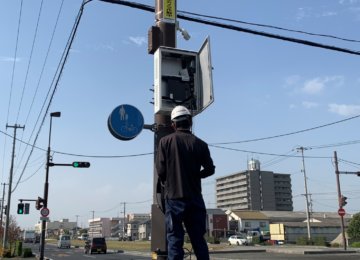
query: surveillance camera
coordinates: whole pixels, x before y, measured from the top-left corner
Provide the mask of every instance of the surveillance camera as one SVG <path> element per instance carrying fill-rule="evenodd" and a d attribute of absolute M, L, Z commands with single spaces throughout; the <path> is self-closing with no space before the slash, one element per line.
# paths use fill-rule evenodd
<path fill-rule="evenodd" d="M 191 38 L 190 34 L 185 30 L 186 29 L 180 28 L 179 23 L 180 22 L 176 21 L 176 29 L 181 32 L 183 37 L 185 40 L 189 40 Z"/>
<path fill-rule="evenodd" d="M 182 35 L 185 40 L 189 40 L 191 37 L 188 32 L 184 29 L 181 30 Z"/>

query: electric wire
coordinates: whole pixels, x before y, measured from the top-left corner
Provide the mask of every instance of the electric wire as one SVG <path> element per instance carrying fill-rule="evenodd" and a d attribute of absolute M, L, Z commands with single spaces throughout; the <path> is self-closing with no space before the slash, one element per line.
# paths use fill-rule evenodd
<path fill-rule="evenodd" d="M 42 0 L 40 6 L 35 29 L 33 40 L 28 63 L 23 86 L 21 96 L 17 114 L 16 121 L 17 123 L 19 118 L 21 107 L 22 107 L 23 99 L 25 91 L 27 85 L 27 81 L 30 69 L 30 67 L 32 60 L 33 53 L 37 36 L 40 18 L 41 17 L 43 2 L 43 0 Z M 22 160 L 23 156 L 20 157 L 20 161 L 19 163 L 17 158 L 15 159 L 17 160 L 16 164 L 20 164 Z M 19 154 L 21 148 L 21 142 L 17 149 Z M 24 131 L 22 131 L 21 137 L 21 141 L 23 139 Z M 23 155 L 25 154 L 26 150 L 26 148 L 23 153 Z M 16 175 L 16 170 L 15 173 Z"/>
<path fill-rule="evenodd" d="M 142 153 L 135 154 L 119 155 L 89 155 L 70 153 L 62 152 L 54 150 L 51 150 L 51 152 L 58 154 L 70 156 L 80 157 L 97 158 L 120 158 L 137 157 L 141 156 L 152 155 L 153 153 L 154 152 Z M 16 138 L 16 141 L 22 142 L 24 144 L 33 148 L 46 152 L 48 150 L 47 149 L 39 147 L 33 144 L 31 144 Z M 13 136 L 1 130 L 0 129 L 0 133 L 1 133 L 10 138 L 13 138 Z"/>
<path fill-rule="evenodd" d="M 96 210 L 96 212 L 100 213 L 104 213 L 112 211 L 119 208 L 121 204 L 122 204 L 124 203 L 119 203 L 114 206 L 108 209 L 104 210 Z M 135 202 L 124 202 L 128 205 L 129 204 L 142 204 L 147 203 L 152 201 L 152 199 L 148 200 Z"/>
<path fill-rule="evenodd" d="M 41 168 L 43 168 L 45 166 L 45 162 L 43 163 L 39 166 L 39 167 L 34 173 L 30 175 L 26 178 L 19 182 L 19 184 L 23 183 L 27 181 L 37 174 Z"/>
<path fill-rule="evenodd" d="M 360 116 L 360 115 L 357 115 L 337 121 L 321 125 L 305 129 L 292 132 L 288 133 L 271 136 L 267 137 L 251 139 L 239 141 L 225 142 L 216 143 L 212 143 L 212 145 L 223 145 L 239 143 L 244 143 L 260 141 L 267 140 L 275 138 L 287 136 L 297 134 L 314 130 L 329 126 L 337 124 L 348 121 L 354 119 L 359 118 Z"/>
<path fill-rule="evenodd" d="M 302 158 L 302 156 L 294 155 L 278 154 L 272 153 L 260 152 L 245 150 L 241 149 L 233 148 L 217 145 L 209 144 L 209 146 L 216 148 L 228 150 L 233 151 L 241 152 L 246 153 L 250 153 L 263 155 L 272 156 L 284 157 L 293 158 Z M 304 158 L 315 159 L 330 159 L 333 157 L 325 156 L 304 156 Z"/>
<path fill-rule="evenodd" d="M 28 119 L 33 107 L 34 102 L 37 95 L 41 80 L 42 80 L 43 75 L 47 62 L 52 45 L 52 44 L 57 27 L 62 10 L 63 6 L 64 0 L 62 0 L 57 16 L 54 27 L 52 31 L 52 33 L 50 41 L 48 46 L 47 51 L 42 67 L 41 72 L 38 79 L 36 89 L 32 98 L 32 101 L 30 107 L 29 106 L 27 117 L 26 115 L 25 125 L 27 125 Z M 33 128 L 27 143 L 30 143 L 31 140 L 35 131 L 41 115 L 43 111 L 45 104 L 51 90 L 51 88 L 49 88 L 45 99 L 39 113 L 35 124 Z M 29 146 L 30 145 L 28 145 L 23 152 L 20 158 L 19 163 L 20 165 L 23 160 Z M 23 140 L 21 137 L 21 141 Z"/>
<path fill-rule="evenodd" d="M 189 16 L 181 14 L 178 10 L 177 18 L 197 23 L 204 24 L 225 29 L 251 34 L 265 37 L 299 44 L 308 46 L 330 50 L 340 52 L 356 55 L 360 55 L 360 51 L 357 51 L 340 47 L 329 45 L 319 43 L 302 39 L 294 38 L 261 31 L 258 31 L 242 27 L 221 23 L 214 21 L 207 20 Z M 102 0 L 100 1 L 116 4 L 122 5 L 143 10 L 150 12 L 154 12 L 155 8 L 151 6 L 137 3 L 120 0 Z"/>
<path fill-rule="evenodd" d="M 181 15 L 178 17 L 196 22 L 200 22 L 195 20 L 197 19 L 186 17 L 181 17 Z M 127 5 L 129 4 L 126 4 L 122 1 L 106 1 L 104 2 L 109 2 Z M 55 87 L 49 102 L 49 106 L 51 103 L 51 101 L 55 92 L 56 88 Z M 40 130 L 43 124 L 45 116 L 44 117 L 42 123 L 40 127 Z M 209 24 L 209 22 L 210 21 L 205 21 L 207 22 L 201 21 L 204 22 L 205 24 Z M 66 54 L 66 56 L 63 63 L 64 66 L 67 56 Z M 61 74 L 61 72 L 60 71 L 58 78 L 59 81 Z M 82 13 L 83 6 L 83 4 L 80 9 Z M 153 10 L 154 12 L 154 8 L 150 8 L 152 12 Z M 276 136 L 276 137 L 285 136 L 283 135 L 278 135 L 280 136 Z M 275 138 L 275 135 L 274 137 L 267 138 L 265 139 Z M 297 132 L 302 132 L 306 130 L 302 130 Z M 34 142 L 34 145 L 36 142 L 37 137 Z M 238 142 L 230 142 L 233 143 L 240 143 Z M 229 148 L 223 147 L 224 149 L 228 149 Z M 268 155 L 273 155 L 275 154 L 266 154 Z M 277 156 L 284 156 L 282 155 L 275 155 Z M 348 120 L 346 119 L 344 120 L 340 120 L 343 121 Z M 136 4 L 137 7 L 140 5 Z M 210 25 L 214 25 L 215 24 L 211 24 L 210 22 Z M 76 34 L 73 34 L 73 38 L 75 35 Z M 307 129 L 306 131 L 310 130 L 311 129 Z M 261 154 L 265 154 L 266 153 L 259 153 Z M 326 157 L 320 157 L 323 158 L 328 158 Z M 78 23 L 79 21 L 81 19 L 78 19 Z M 55 86 L 57 85 L 55 82 Z M 290 134 L 286 134 L 284 135 L 288 135 Z M 295 133 L 290 133 L 293 134 Z M 256 139 L 259 140 L 261 139 Z M 230 143 L 225 143 L 228 144 Z M 250 151 L 245 151 L 248 152 Z M 356 117 L 358 117 L 357 115 Z M 241 142 L 243 142 L 242 140 Z M 223 142 L 222 144 L 224 144 Z M 32 147 L 34 147 L 33 145 Z M 46 116 L 46 113 L 45 114 Z"/>
<path fill-rule="evenodd" d="M 42 0 L 40 6 L 35 30 L 33 40 L 28 63 L 23 86 L 21 96 L 17 114 L 16 121 L 17 123 L 18 121 L 20 112 L 22 104 L 25 91 L 27 83 L 30 67 L 32 60 L 33 53 L 38 31 L 39 23 L 41 15 L 43 3 L 43 0 Z"/>
<path fill-rule="evenodd" d="M 291 157 L 287 157 L 279 156 L 281 157 L 276 157 L 265 162 L 261 164 L 262 168 L 266 168 L 283 161 Z M 292 150 L 288 152 L 283 155 L 295 155 L 296 153 L 296 152 L 292 151 Z"/>
<path fill-rule="evenodd" d="M 336 36 L 327 34 L 323 34 L 307 32 L 306 31 L 290 29 L 277 26 L 270 25 L 257 23 L 249 22 L 233 19 L 225 18 L 223 17 L 213 16 L 201 14 L 185 11 L 178 11 L 178 13 L 188 14 L 190 15 L 208 18 L 219 20 L 228 21 L 238 23 L 255 26 L 273 29 L 281 30 L 285 31 L 299 33 L 314 36 L 316 36 L 335 39 L 350 42 L 354 42 L 359 43 L 360 41 L 358 40 L 350 39 Z"/>
<path fill-rule="evenodd" d="M 14 82 L 15 69 L 17 60 L 17 55 L 19 39 L 20 29 L 22 14 L 22 12 L 23 0 L 21 0 L 20 5 L 17 33 L 16 38 L 14 54 L 12 71 L 10 87 L 9 98 L 8 104 L 6 121 L 8 125 L 9 119 L 10 109 L 11 105 L 13 88 Z M 4 170 L 5 160 L 6 142 L 6 138 L 4 141 L 3 157 L 2 172 L 2 180 L 4 177 Z M 6 130 L 7 132 L 7 127 Z"/>
<path fill-rule="evenodd" d="M 20 5 L 20 10 L 18 22 L 17 34 L 16 38 L 15 49 L 14 57 L 12 71 L 10 89 L 10 93 L 8 105 L 7 117 L 6 121 L 8 124 L 11 104 L 12 94 L 14 82 L 15 68 L 16 67 L 17 55 L 19 39 L 21 23 L 22 12 L 23 0 L 21 0 Z"/>
<path fill-rule="evenodd" d="M 310 146 L 307 148 L 314 149 L 322 149 L 327 148 L 338 147 L 347 145 L 351 145 L 360 143 L 360 140 L 352 140 L 354 141 L 350 141 L 338 143 L 324 145 L 314 146 Z"/>
<path fill-rule="evenodd" d="M 72 30 L 65 48 L 61 59 L 53 79 L 51 86 L 53 86 L 53 89 L 51 94 L 43 117 L 37 133 L 33 142 L 33 145 L 19 178 L 17 181 L 16 186 L 17 187 L 26 169 L 26 167 L 30 159 L 34 149 L 36 143 L 40 133 L 43 125 L 45 121 L 46 116 L 48 113 L 49 109 L 54 97 L 56 91 L 66 63 L 68 56 L 69 53 L 77 31 L 83 11 L 83 4 L 82 4 L 79 11 Z M 13 192 L 15 191 L 15 187 L 12 191 Z"/>
<path fill-rule="evenodd" d="M 348 163 L 346 164 L 351 165 L 358 168 L 360 165 L 360 163 L 357 163 L 349 161 L 343 159 L 339 159 L 337 160 L 344 163 Z"/>
<path fill-rule="evenodd" d="M 46 66 L 49 55 L 52 45 L 56 30 L 57 30 L 57 28 L 60 16 L 62 12 L 64 0 L 62 0 L 57 16 L 49 43 L 45 57 L 42 67 L 41 71 L 37 84 L 36 89 L 34 93 L 30 107 L 28 110 L 28 113 L 25 121 L 25 125 L 27 123 L 30 113 L 32 110 L 33 105 L 40 85 L 41 79 L 42 81 L 44 71 Z M 34 130 L 36 126 L 37 125 L 35 125 Z"/>

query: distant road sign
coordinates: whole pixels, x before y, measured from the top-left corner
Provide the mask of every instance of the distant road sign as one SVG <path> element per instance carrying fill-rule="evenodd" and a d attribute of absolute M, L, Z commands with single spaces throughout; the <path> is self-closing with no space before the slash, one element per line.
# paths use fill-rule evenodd
<path fill-rule="evenodd" d="M 130 140 L 134 138 L 142 131 L 144 124 L 144 119 L 140 111 L 135 107 L 127 104 L 123 104 L 115 108 L 110 115 L 108 119 L 108 127 L 111 134 L 116 138 L 125 141 Z"/>
<path fill-rule="evenodd" d="M 345 213 L 345 209 L 341 208 L 338 210 L 338 213 L 340 216 L 344 216 L 346 212 Z"/>
<path fill-rule="evenodd" d="M 40 211 L 41 216 L 43 217 L 47 217 L 48 216 L 50 212 L 48 208 L 42 208 Z"/>

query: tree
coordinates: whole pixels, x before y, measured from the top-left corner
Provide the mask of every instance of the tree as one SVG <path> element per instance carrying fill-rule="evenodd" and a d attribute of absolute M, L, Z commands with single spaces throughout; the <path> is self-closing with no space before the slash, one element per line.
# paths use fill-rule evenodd
<path fill-rule="evenodd" d="M 20 239 L 21 237 L 21 230 L 16 221 L 15 217 L 11 215 L 9 218 L 8 235 L 8 242 L 11 243 L 15 242 L 15 241 Z M 2 226 L 0 229 L 0 236 L 3 237 L 4 228 Z"/>
<path fill-rule="evenodd" d="M 348 234 L 351 240 L 352 239 L 354 241 L 360 241 L 360 213 L 356 213 L 352 218 L 348 226 L 347 231 Z"/>

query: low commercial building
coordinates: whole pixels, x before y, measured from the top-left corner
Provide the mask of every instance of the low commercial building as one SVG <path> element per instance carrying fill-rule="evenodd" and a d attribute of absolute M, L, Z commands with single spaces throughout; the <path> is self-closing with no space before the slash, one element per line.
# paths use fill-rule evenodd
<path fill-rule="evenodd" d="M 206 222 L 208 236 L 218 238 L 225 238 L 227 233 L 228 227 L 228 218 L 226 214 L 223 210 L 219 209 L 207 209 L 207 217 Z"/>
<path fill-rule="evenodd" d="M 151 224 L 151 220 L 147 220 L 139 224 L 138 228 L 138 232 L 139 240 L 149 240 L 151 237 L 151 228 L 152 228 Z"/>
<path fill-rule="evenodd" d="M 235 232 L 246 232 L 250 230 L 258 230 L 264 234 L 270 232 L 271 240 L 282 241 L 286 243 L 295 243 L 299 238 L 308 237 L 307 220 L 306 212 L 280 211 L 233 211 L 229 210 L 225 212 L 229 218 L 229 229 Z M 324 238 L 328 242 L 332 241 L 338 236 L 341 231 L 340 219 L 338 214 L 334 212 L 312 212 L 310 220 L 310 234 L 311 238 L 319 237 Z M 345 227 L 351 219 L 351 215 L 347 214 L 344 216 L 345 224 Z"/>
<path fill-rule="evenodd" d="M 130 240 L 138 240 L 139 238 L 139 225 L 141 222 L 137 220 L 131 220 L 127 225 L 127 238 Z"/>

